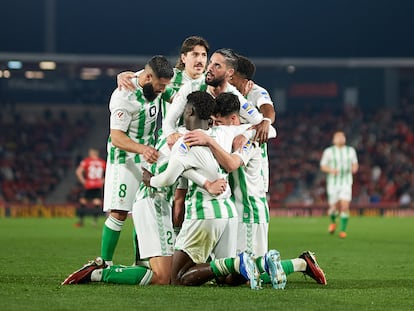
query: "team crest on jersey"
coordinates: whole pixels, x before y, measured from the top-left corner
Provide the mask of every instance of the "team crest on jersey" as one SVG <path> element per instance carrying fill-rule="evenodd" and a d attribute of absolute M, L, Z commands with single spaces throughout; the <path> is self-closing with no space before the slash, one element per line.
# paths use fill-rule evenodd
<path fill-rule="evenodd" d="M 247 111 L 248 114 L 250 115 L 254 113 L 255 109 L 249 102 L 246 102 L 246 103 L 242 105 L 242 108 Z"/>
<path fill-rule="evenodd" d="M 182 153 L 187 153 L 189 152 L 191 148 L 190 144 L 185 142 L 181 142 L 181 144 L 179 146 L 178 150 Z"/>
<path fill-rule="evenodd" d="M 125 118 L 125 113 L 122 111 L 118 111 L 116 114 L 117 119 L 120 120 L 124 120 Z"/>

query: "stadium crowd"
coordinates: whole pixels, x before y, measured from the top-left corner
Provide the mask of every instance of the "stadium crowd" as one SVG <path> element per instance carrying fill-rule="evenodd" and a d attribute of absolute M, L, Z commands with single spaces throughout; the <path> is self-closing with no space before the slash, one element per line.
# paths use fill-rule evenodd
<path fill-rule="evenodd" d="M 354 180 L 354 203 L 399 202 L 403 205 L 409 205 L 414 197 L 414 105 L 403 101 L 401 106 L 374 111 L 363 111 L 355 107 L 349 107 L 343 111 L 336 111 L 331 108 L 316 109 L 292 113 L 279 113 L 275 124 L 278 131 L 278 139 L 271 140 L 268 145 L 271 168 L 270 204 L 289 202 L 309 204 L 326 202 L 325 178 L 319 169 L 319 163 L 323 148 L 331 144 L 332 130 L 337 129 L 344 129 L 348 138 L 347 143 L 356 148 L 361 168 Z M 93 122 L 87 114 L 71 121 L 64 109 L 55 115 L 47 108 L 41 118 L 32 118 L 18 113 L 1 116 L 0 129 L 2 133 L 0 140 L 0 194 L 5 202 L 42 202 L 46 197 L 65 176 L 68 171 L 72 172 L 77 163 L 71 151 L 88 134 Z M 68 189 L 68 199 L 76 203 L 76 189 Z"/>
<path fill-rule="evenodd" d="M 60 181 L 65 177 L 67 172 L 72 173 L 74 167 L 72 152 L 76 144 L 80 144 L 83 137 L 88 134 L 90 128 L 93 124 L 87 115 L 80 116 L 75 120 L 70 119 L 66 110 L 56 110 L 54 114 L 51 109 L 46 108 L 40 116 L 22 112 L 11 112 L 1 115 L 0 130 L 2 134 L 0 138 L 0 196 L 6 203 L 41 203 L 55 188 Z"/>
<path fill-rule="evenodd" d="M 319 163 L 324 147 L 331 144 L 332 132 L 337 129 L 345 131 L 348 138 L 346 143 L 356 148 L 360 165 L 360 171 L 354 176 L 353 197 L 353 203 L 378 203 L 399 202 L 403 205 L 410 204 L 414 195 L 414 105 L 403 101 L 400 106 L 393 108 L 380 109 L 376 111 L 364 111 L 352 106 L 340 111 L 335 111 L 330 108 L 313 111 L 308 110 L 297 113 L 280 115 L 277 119 L 278 138 L 269 143 L 269 154 L 271 166 L 271 203 L 294 202 L 308 204 L 326 202 L 325 184 L 325 178 L 319 169 Z"/>

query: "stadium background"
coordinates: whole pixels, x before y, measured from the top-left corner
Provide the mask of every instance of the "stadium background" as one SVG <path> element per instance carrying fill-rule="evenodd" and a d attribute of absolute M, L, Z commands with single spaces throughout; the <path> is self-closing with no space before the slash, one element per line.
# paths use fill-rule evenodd
<path fill-rule="evenodd" d="M 164 54 L 175 62 L 182 40 L 189 35 L 201 35 L 209 41 L 212 51 L 221 47 L 229 47 L 251 58 L 257 65 L 256 82 L 269 90 L 276 105 L 278 138 L 269 144 L 271 167 L 271 188 L 269 197 L 273 213 L 280 215 L 321 215 L 326 207 L 323 180 L 318 163 L 323 148 L 330 144 L 332 132 L 340 127 L 346 131 L 349 143 L 357 148 L 361 167 L 356 179 L 354 190 L 353 212 L 368 215 L 412 214 L 412 199 L 414 195 L 414 112 L 414 43 L 410 38 L 414 22 L 411 16 L 414 5 L 407 1 L 264 1 L 256 1 L 253 9 L 250 1 L 212 1 L 202 4 L 187 0 L 178 2 L 158 1 L 156 5 L 134 1 L 109 1 L 5 0 L 0 3 L 3 27 L 0 36 L 0 101 L 1 105 L 0 180 L 0 215 L 30 216 L 72 215 L 79 189 L 74 174 L 75 165 L 91 145 L 100 148 L 105 156 L 105 145 L 108 132 L 108 99 L 116 84 L 116 74 L 124 70 L 138 70 L 152 54 Z"/>

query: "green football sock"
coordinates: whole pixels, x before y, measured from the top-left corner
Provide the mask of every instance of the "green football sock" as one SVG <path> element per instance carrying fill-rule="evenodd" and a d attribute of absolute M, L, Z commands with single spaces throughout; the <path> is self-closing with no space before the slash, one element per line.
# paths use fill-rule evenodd
<path fill-rule="evenodd" d="M 147 285 L 151 282 L 153 274 L 151 270 L 147 268 L 140 266 L 122 266 L 118 265 L 116 266 L 112 266 L 102 270 L 102 281 L 108 283 L 138 285 Z"/>
<path fill-rule="evenodd" d="M 260 278 L 263 282 L 263 284 L 270 284 L 271 282 L 270 276 L 268 274 L 264 269 L 263 258 L 262 260 L 263 257 L 258 257 L 256 263 L 259 269 L 259 272 L 261 272 L 260 277 Z M 294 272 L 294 266 L 292 260 L 282 260 L 281 263 L 283 269 L 286 275 L 288 275 Z"/>
<path fill-rule="evenodd" d="M 336 221 L 336 217 L 337 217 L 336 213 L 332 213 L 334 214 L 330 214 L 330 218 L 332 223 L 335 223 Z"/>
<path fill-rule="evenodd" d="M 260 279 L 262 280 L 263 284 L 270 284 L 271 282 L 270 276 L 265 272 L 261 274 L 260 275 Z"/>
<path fill-rule="evenodd" d="M 118 220 L 111 216 L 109 216 L 105 222 L 103 228 L 101 246 L 101 257 L 106 261 L 112 261 L 113 255 L 119 239 L 122 227 L 124 221 Z"/>
<path fill-rule="evenodd" d="M 239 265 L 239 260 L 235 260 L 239 258 L 238 257 L 234 258 L 224 258 L 212 260 L 210 263 L 210 266 L 215 276 L 225 276 L 235 272 L 238 272 L 238 266 L 236 270 L 236 265 Z"/>
<path fill-rule="evenodd" d="M 340 223 L 341 231 L 345 232 L 347 227 L 349 217 L 347 215 L 345 216 L 341 216 L 340 219 Z"/>
<path fill-rule="evenodd" d="M 294 266 L 292 260 L 281 260 L 281 264 L 284 271 L 286 275 L 286 276 L 294 272 Z"/>

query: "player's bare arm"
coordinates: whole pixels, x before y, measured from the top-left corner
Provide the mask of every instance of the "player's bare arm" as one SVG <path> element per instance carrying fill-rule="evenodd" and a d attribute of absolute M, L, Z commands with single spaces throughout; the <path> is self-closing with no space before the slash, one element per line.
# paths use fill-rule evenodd
<path fill-rule="evenodd" d="M 322 165 L 321 167 L 321 171 L 325 173 L 336 175 L 338 174 L 338 170 L 330 167 L 328 166 Z"/>
<path fill-rule="evenodd" d="M 157 160 L 159 156 L 158 152 L 155 148 L 141 144 L 135 142 L 128 137 L 125 132 L 121 131 L 122 130 L 111 129 L 110 134 L 111 132 L 111 140 L 113 145 L 118 148 L 125 151 L 140 154 L 142 154 L 146 162 L 153 163 Z"/>
<path fill-rule="evenodd" d="M 197 131 L 190 131 L 184 135 L 184 141 L 190 145 L 199 145 L 208 146 L 213 153 L 215 157 L 218 162 L 227 172 L 231 172 L 235 170 L 242 165 L 241 159 L 236 155 L 230 154 L 223 149 L 214 139 L 203 132 L 195 130 Z"/>
<path fill-rule="evenodd" d="M 175 143 L 175 142 L 183 135 L 177 132 L 170 134 L 167 138 L 167 143 L 170 149 L 172 148 L 172 147 Z"/>
<path fill-rule="evenodd" d="M 254 140 L 259 142 L 261 144 L 267 141 L 269 137 L 269 125 L 274 123 L 275 121 L 275 111 L 273 105 L 269 104 L 262 104 L 260 107 L 260 111 L 263 115 L 263 120 L 258 124 L 253 127 L 256 131 L 256 136 L 255 134 Z"/>
<path fill-rule="evenodd" d="M 214 195 L 219 195 L 223 193 L 226 189 L 227 185 L 227 181 L 224 179 L 218 179 L 212 182 L 206 180 L 203 187 L 211 194 Z"/>

